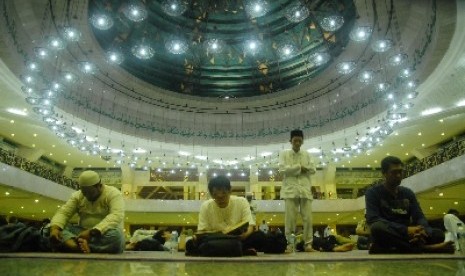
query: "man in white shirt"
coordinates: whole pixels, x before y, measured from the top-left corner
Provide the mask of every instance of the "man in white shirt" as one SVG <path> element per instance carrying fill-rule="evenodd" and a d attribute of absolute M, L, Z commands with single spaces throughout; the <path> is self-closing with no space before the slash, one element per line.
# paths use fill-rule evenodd
<path fill-rule="evenodd" d="M 231 185 L 229 179 L 224 176 L 218 176 L 211 179 L 208 184 L 208 189 L 212 198 L 202 203 L 199 214 L 198 232 L 223 232 L 224 230 L 241 223 L 242 222 L 249 222 L 248 229 L 238 236 L 243 244 L 244 253 L 249 254 L 251 253 L 246 250 L 252 250 L 256 255 L 256 251 L 260 251 L 263 246 L 263 240 L 259 234 L 258 236 L 254 230 L 255 222 L 252 217 L 249 202 L 244 198 L 231 195 Z"/>
<path fill-rule="evenodd" d="M 52 219 L 50 225 L 50 240 L 55 249 L 59 251 L 69 252 L 96 253 L 122 253 L 124 248 L 125 241 L 123 231 L 124 205 L 124 201 L 120 191 L 114 187 L 104 185 L 101 181 L 100 177 L 95 171 L 84 171 L 80 176 L 78 182 L 81 189 L 73 193 L 70 198 L 56 213 Z M 79 219 L 79 225 L 75 226 L 68 225 L 69 221 L 77 212 Z"/>
<path fill-rule="evenodd" d="M 283 151 L 280 155 L 280 160 L 279 165 L 284 177 L 282 187 L 280 193 L 281 197 L 285 202 L 285 235 L 289 242 L 290 235 L 296 231 L 297 214 L 299 210 L 302 217 L 303 227 L 303 234 L 302 238 L 305 243 L 304 249 L 308 252 L 314 251 L 311 246 L 313 238 L 312 213 L 312 204 L 313 196 L 311 190 L 311 182 L 310 175 L 316 172 L 314 163 L 308 152 L 299 150 L 303 143 L 303 132 L 300 130 L 292 130 L 290 137 L 290 142 L 293 149 Z"/>

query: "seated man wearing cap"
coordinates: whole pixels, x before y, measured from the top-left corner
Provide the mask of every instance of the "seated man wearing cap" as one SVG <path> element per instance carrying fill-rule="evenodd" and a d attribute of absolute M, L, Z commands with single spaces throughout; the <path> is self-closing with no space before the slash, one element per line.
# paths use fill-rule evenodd
<path fill-rule="evenodd" d="M 91 253 L 89 252 L 102 253 L 122 253 L 124 248 L 125 239 L 123 233 L 124 203 L 123 198 L 120 191 L 113 187 L 104 185 L 101 181 L 100 177 L 95 171 L 84 171 L 79 178 L 80 190 L 73 193 L 68 201 L 57 212 L 52 219 L 50 225 L 50 242 L 57 251 Z M 68 225 L 69 220 L 77 213 L 79 217 L 79 222 L 77 226 Z"/>

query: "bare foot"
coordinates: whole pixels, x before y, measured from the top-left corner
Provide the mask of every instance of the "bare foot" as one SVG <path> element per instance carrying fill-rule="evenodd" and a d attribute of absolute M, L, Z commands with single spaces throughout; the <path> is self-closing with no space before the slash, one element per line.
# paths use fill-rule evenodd
<path fill-rule="evenodd" d="M 87 240 L 83 239 L 84 238 L 79 238 L 78 241 L 79 246 L 80 250 L 84 253 L 91 253 L 90 248 L 88 244 Z"/>
<path fill-rule="evenodd" d="M 448 253 L 453 254 L 455 251 L 455 246 L 453 241 L 447 241 L 449 242 L 445 242 L 431 245 L 426 245 L 423 247 L 423 251 L 429 253 Z"/>
<path fill-rule="evenodd" d="M 333 252 L 345 252 L 353 250 L 353 249 L 355 246 L 355 244 L 353 243 L 347 243 L 345 244 L 344 244 L 337 246 L 333 248 Z"/>

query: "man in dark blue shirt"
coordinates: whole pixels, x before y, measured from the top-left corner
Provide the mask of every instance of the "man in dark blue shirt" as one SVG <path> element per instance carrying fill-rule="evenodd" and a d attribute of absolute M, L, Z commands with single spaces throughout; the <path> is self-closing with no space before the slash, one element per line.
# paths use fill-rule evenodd
<path fill-rule="evenodd" d="M 370 249 L 370 254 L 383 253 L 420 253 L 424 252 L 445 253 L 454 253 L 453 243 L 449 242 L 444 242 L 444 233 L 439 229 L 434 229 L 429 226 L 413 191 L 409 188 L 400 186 L 402 180 L 403 168 L 403 163 L 398 157 L 388 156 L 382 160 L 381 165 L 382 173 L 385 179 L 384 182 L 376 185 L 367 190 L 365 195 L 366 205 L 366 218 L 370 227 L 373 243 Z"/>

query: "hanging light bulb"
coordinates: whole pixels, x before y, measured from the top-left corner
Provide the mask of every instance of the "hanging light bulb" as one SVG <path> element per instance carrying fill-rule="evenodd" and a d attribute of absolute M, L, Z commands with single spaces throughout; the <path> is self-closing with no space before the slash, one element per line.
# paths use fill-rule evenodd
<path fill-rule="evenodd" d="M 356 28 L 355 28 L 350 32 L 349 36 L 351 40 L 358 42 L 362 42 L 367 40 L 370 36 L 372 32 L 372 27 L 368 26 L 360 26 Z"/>
<path fill-rule="evenodd" d="M 372 46 L 373 51 L 381 53 L 384 52 L 388 51 L 392 46 L 392 41 L 388 39 L 380 39 L 382 40 L 378 40 L 373 43 Z"/>
<path fill-rule="evenodd" d="M 342 62 L 337 64 L 336 67 L 337 71 L 342 74 L 348 74 L 352 72 L 355 68 L 356 63 L 352 61 L 348 61 L 346 62 Z"/>
<path fill-rule="evenodd" d="M 334 32 L 341 28 L 344 23 L 344 19 L 342 16 L 336 15 L 331 15 L 333 16 L 328 16 L 321 19 L 319 23 L 321 27 L 324 31 L 330 32 Z"/>
<path fill-rule="evenodd" d="M 63 36 L 67 41 L 74 42 L 79 41 L 80 37 L 81 37 L 81 33 L 75 28 L 71 27 L 66 27 L 62 29 Z"/>
<path fill-rule="evenodd" d="M 187 9 L 187 6 L 183 1 L 179 0 L 167 0 L 162 3 L 162 8 L 165 13 L 171 16 L 179 16 L 183 14 Z"/>
<path fill-rule="evenodd" d="M 248 15 L 252 18 L 260 17 L 264 15 L 268 12 L 269 8 L 269 5 L 267 1 L 263 0 L 248 0 L 245 5 L 245 10 Z"/>
<path fill-rule="evenodd" d="M 182 39 L 178 38 L 171 38 L 165 43 L 165 47 L 170 53 L 178 55 L 180 54 L 184 54 L 187 50 L 188 49 L 188 45 L 186 41 Z"/>
<path fill-rule="evenodd" d="M 300 2 L 295 3 L 297 4 L 292 5 L 288 8 L 287 8 L 285 12 L 285 16 L 288 20 L 292 22 L 297 23 L 305 19 L 309 16 L 309 11 L 307 7 Z"/>
<path fill-rule="evenodd" d="M 144 43 L 145 42 L 140 42 L 142 43 L 137 44 L 132 47 L 131 51 L 133 54 L 135 56 L 140 59 L 144 60 L 149 59 L 154 56 L 155 52 L 153 48 L 149 45 Z"/>
<path fill-rule="evenodd" d="M 124 56 L 120 51 L 114 50 L 110 50 L 106 52 L 106 58 L 107 62 L 114 64 L 121 64 L 124 60 Z"/>
<path fill-rule="evenodd" d="M 145 7 L 142 3 L 131 1 L 133 2 L 129 2 L 123 10 L 124 15 L 130 20 L 134 22 L 140 22 L 146 19 L 148 14 L 148 13 Z"/>
<path fill-rule="evenodd" d="M 330 60 L 331 56 L 326 52 L 318 52 L 309 56 L 309 62 L 310 62 L 316 65 L 314 66 L 319 66 L 326 63 Z"/>
<path fill-rule="evenodd" d="M 103 30 L 107 30 L 111 28 L 114 24 L 114 22 L 112 18 L 108 15 L 104 14 L 96 14 L 91 17 L 91 23 L 96 29 Z"/>

